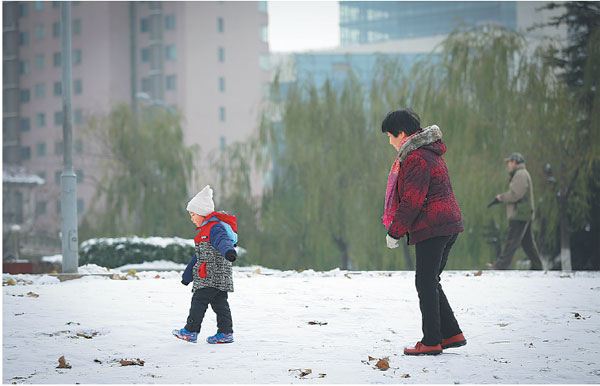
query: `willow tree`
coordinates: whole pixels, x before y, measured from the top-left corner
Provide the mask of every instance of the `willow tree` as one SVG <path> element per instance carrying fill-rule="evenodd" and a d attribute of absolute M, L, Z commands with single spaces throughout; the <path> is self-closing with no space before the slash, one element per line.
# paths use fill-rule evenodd
<path fill-rule="evenodd" d="M 88 237 L 136 235 L 143 236 L 184 236 L 189 234 L 189 220 L 184 209 L 189 197 L 187 188 L 190 182 L 195 150 L 185 146 L 179 115 L 162 109 L 155 108 L 143 109 L 141 116 L 130 110 L 129 106 L 123 104 L 118 106 L 106 116 L 96 116 L 91 119 L 86 130 L 89 136 L 96 139 L 99 150 L 98 156 L 103 168 L 103 174 L 97 186 L 90 210 L 84 220 L 83 231 Z"/>
<path fill-rule="evenodd" d="M 458 132 L 447 140 L 454 153 L 448 157 L 450 170 L 454 171 L 453 184 L 465 218 L 467 237 L 482 236 L 481 230 L 490 214 L 483 205 L 508 185 L 499 172 L 504 168 L 502 158 L 514 151 L 523 153 L 533 178 L 537 203 L 538 237 L 547 252 L 555 251 L 559 233 L 563 255 L 563 268 L 570 269 L 570 264 L 563 251 L 568 250 L 569 221 L 583 222 L 589 213 L 589 187 L 580 176 L 591 173 L 588 166 L 597 155 L 594 149 L 597 145 L 597 128 L 581 120 L 582 110 L 578 99 L 569 92 L 556 67 L 544 59 L 553 49 L 551 45 L 540 46 L 533 53 L 522 35 L 497 27 L 456 30 L 443 44 L 438 64 L 431 63 L 415 70 L 416 85 L 411 96 L 414 106 L 421 111 L 426 119 L 443 123 L 447 133 Z M 555 189 L 548 189 L 548 165 L 556 165 L 557 173 L 553 176 L 562 193 L 556 202 Z M 475 242 L 467 242 L 462 245 L 463 252 L 476 258 Z"/>

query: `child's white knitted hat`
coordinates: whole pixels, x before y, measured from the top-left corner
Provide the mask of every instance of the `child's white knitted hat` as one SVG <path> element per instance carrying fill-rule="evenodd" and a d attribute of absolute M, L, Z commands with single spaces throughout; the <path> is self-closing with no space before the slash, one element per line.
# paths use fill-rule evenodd
<path fill-rule="evenodd" d="M 195 213 L 201 216 L 206 216 L 214 211 L 213 192 L 209 184 L 198 193 L 190 200 L 186 207 L 187 211 Z"/>

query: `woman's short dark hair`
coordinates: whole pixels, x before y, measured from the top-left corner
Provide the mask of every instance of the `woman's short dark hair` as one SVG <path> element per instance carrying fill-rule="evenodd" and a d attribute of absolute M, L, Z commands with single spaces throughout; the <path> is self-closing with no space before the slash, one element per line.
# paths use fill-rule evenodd
<path fill-rule="evenodd" d="M 382 132 L 384 133 L 388 132 L 396 137 L 399 136 L 400 132 L 404 132 L 408 136 L 412 135 L 420 129 L 420 117 L 410 109 L 401 109 L 395 111 L 389 112 L 382 123 Z"/>

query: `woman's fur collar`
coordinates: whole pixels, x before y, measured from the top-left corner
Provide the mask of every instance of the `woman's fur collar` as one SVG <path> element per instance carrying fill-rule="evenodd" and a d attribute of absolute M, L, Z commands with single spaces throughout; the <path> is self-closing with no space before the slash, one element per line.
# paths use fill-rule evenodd
<path fill-rule="evenodd" d="M 406 141 L 402 146 L 398 154 L 398 158 L 400 162 L 404 162 L 403 161 L 409 153 L 419 148 L 430 144 L 442 139 L 442 133 L 440 129 L 436 124 L 431 126 L 427 127 L 420 132 L 415 134 Z"/>

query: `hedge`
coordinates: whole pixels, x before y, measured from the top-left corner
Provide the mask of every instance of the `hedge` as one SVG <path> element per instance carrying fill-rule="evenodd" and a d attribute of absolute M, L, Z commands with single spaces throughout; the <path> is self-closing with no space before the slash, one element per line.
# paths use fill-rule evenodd
<path fill-rule="evenodd" d="M 126 237 L 122 238 L 106 238 L 90 239 L 80 244 L 79 259 L 79 265 L 94 264 L 104 267 L 114 268 L 129 264 L 136 264 L 160 260 L 172 261 L 178 263 L 187 264 L 195 253 L 193 239 L 149 237 L 149 238 L 131 237 Z"/>

